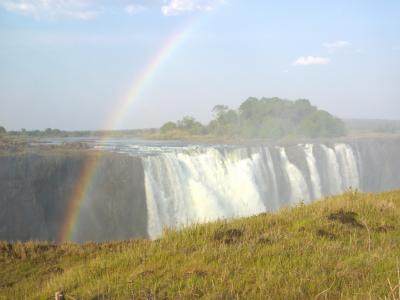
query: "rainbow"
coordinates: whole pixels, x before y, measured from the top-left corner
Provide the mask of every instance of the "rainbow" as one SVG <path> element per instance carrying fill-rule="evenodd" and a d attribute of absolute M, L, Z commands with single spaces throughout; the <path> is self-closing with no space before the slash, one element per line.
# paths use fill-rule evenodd
<path fill-rule="evenodd" d="M 155 54 L 139 75 L 135 79 L 132 83 L 127 95 L 121 99 L 111 117 L 106 128 L 111 129 L 117 129 L 126 113 L 140 94 L 151 81 L 157 71 L 186 38 L 193 28 L 193 24 L 195 17 L 185 27 L 185 29 L 171 35 Z M 70 197 L 64 220 L 58 235 L 58 242 L 62 243 L 71 240 L 74 229 L 82 204 L 86 197 L 91 186 L 101 154 L 95 151 L 89 153 L 86 158 L 74 189 Z M 105 140 L 110 137 L 106 135 L 101 138 Z"/>

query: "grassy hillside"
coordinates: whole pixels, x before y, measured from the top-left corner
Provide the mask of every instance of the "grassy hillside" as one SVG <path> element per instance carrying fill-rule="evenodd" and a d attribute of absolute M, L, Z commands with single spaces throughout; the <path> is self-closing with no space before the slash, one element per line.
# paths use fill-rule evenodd
<path fill-rule="evenodd" d="M 283 210 L 276 214 L 263 214 L 255 217 L 196 226 L 178 232 L 170 231 L 165 233 L 165 237 L 156 241 L 127 241 L 98 244 L 91 243 L 83 245 L 68 244 L 56 245 L 34 242 L 9 244 L 5 242 L 0 243 L 0 299 L 53 299 L 55 291 L 62 290 L 73 299 L 213 299 L 283 299 L 338 298 L 375 299 L 379 298 L 400 299 L 400 190 L 378 194 L 367 194 L 351 192 L 311 204 Z"/>

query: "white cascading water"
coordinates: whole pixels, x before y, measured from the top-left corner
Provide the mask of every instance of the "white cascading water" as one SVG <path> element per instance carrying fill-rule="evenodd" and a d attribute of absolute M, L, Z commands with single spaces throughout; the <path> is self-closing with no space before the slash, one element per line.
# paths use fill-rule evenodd
<path fill-rule="evenodd" d="M 254 171 L 260 162 L 260 155 L 246 156 L 243 149 L 237 149 L 223 153 L 213 148 L 208 148 L 204 150 L 196 150 L 162 154 L 157 156 L 152 156 L 144 158 L 146 196 L 150 205 L 148 205 L 148 225 L 149 237 L 154 238 L 160 236 L 164 227 L 180 227 L 191 223 L 204 222 L 225 218 L 253 215 L 265 211 L 266 209 L 256 184 Z"/>
<path fill-rule="evenodd" d="M 340 193 L 343 189 L 342 184 L 342 178 L 340 172 L 338 160 L 336 154 L 334 150 L 324 145 L 320 145 L 324 151 L 326 157 L 327 165 L 327 169 L 329 181 L 329 194 L 332 195 Z"/>
<path fill-rule="evenodd" d="M 273 209 L 278 209 L 279 207 L 279 203 L 278 186 L 277 182 L 276 173 L 273 161 L 270 150 L 266 147 L 265 146 L 264 150 L 266 157 L 267 165 L 272 185 L 272 191 L 270 191 L 270 194 L 273 200 L 274 205 Z"/>
<path fill-rule="evenodd" d="M 298 148 L 305 156 L 307 170 L 303 170 L 288 158 L 284 147 L 270 148 L 266 147 L 248 148 L 227 148 L 219 149 L 211 147 L 201 148 L 183 148 L 144 157 L 143 161 L 147 204 L 148 230 L 150 238 L 154 239 L 160 237 L 164 228 L 169 227 L 179 228 L 189 224 L 212 221 L 219 219 L 253 215 L 263 212 L 276 210 L 284 204 L 289 202 L 295 204 L 302 200 L 307 202 L 325 195 L 340 193 L 349 186 L 356 188 L 360 185 L 356 158 L 351 147 L 345 144 L 335 144 L 333 149 L 324 145 L 320 145 L 324 155 L 317 159 L 324 160 L 323 165 L 327 166 L 323 176 L 317 166 L 318 162 L 314 154 L 314 145 L 308 144 Z M 280 192 L 284 191 L 291 199 L 284 199 Z M 272 151 L 277 154 L 272 156 Z M 311 184 L 310 188 L 307 183 Z"/>
<path fill-rule="evenodd" d="M 305 144 L 307 145 L 303 145 L 304 153 L 305 151 L 306 160 L 310 175 L 312 186 L 314 199 L 317 199 L 322 197 L 322 193 L 321 182 L 317 167 L 316 160 L 313 153 L 313 144 Z"/>
<path fill-rule="evenodd" d="M 291 203 L 296 203 L 302 201 L 308 202 L 310 199 L 310 197 L 307 184 L 301 172 L 294 164 L 290 162 L 283 147 L 277 149 L 279 149 L 282 166 L 286 173 L 288 177 L 290 185 L 291 197 Z"/>
<path fill-rule="evenodd" d="M 348 188 L 359 189 L 359 178 L 356 160 L 355 156 L 351 148 L 347 145 L 341 143 L 334 146 L 335 151 L 338 158 L 339 166 L 343 181 L 343 188 L 348 189 Z"/>

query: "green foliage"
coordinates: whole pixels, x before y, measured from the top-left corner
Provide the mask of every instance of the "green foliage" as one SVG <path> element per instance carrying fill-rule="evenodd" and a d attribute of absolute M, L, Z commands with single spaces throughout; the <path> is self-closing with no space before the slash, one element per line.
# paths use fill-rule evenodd
<path fill-rule="evenodd" d="M 213 109 L 214 116 L 214 120 L 210 122 L 208 128 L 210 132 L 216 135 L 221 136 L 236 136 L 239 132 L 240 124 L 240 120 L 237 112 L 224 105 L 216 105 Z"/>
<path fill-rule="evenodd" d="M 6 129 L 4 127 L 0 126 L 0 140 L 2 140 L 6 137 L 7 133 Z"/>
<path fill-rule="evenodd" d="M 345 127 L 344 122 L 339 119 L 332 117 L 328 112 L 322 111 L 316 111 L 302 119 L 298 127 L 297 133 L 302 136 L 306 136 L 315 138 L 318 137 L 335 137 L 343 135 L 345 131 Z"/>
<path fill-rule="evenodd" d="M 345 131 L 344 123 L 326 112 L 322 111 L 311 105 L 309 101 L 304 99 L 300 99 L 296 101 L 290 101 L 277 98 L 264 98 L 260 99 L 254 98 L 249 98 L 239 106 L 239 110 L 241 121 L 241 135 L 246 137 L 267 138 L 275 139 L 287 136 L 311 137 L 315 138 L 320 137 L 328 137 L 344 135 Z"/>
<path fill-rule="evenodd" d="M 26 137 L 62 137 L 75 136 L 73 132 L 62 131 L 62 130 L 57 129 L 47 128 L 44 130 L 26 130 L 26 129 L 22 127 L 20 131 L 9 131 L 7 135 L 17 137 L 17 136 Z"/>
<path fill-rule="evenodd" d="M 193 117 L 189 116 L 186 116 L 182 118 L 184 119 L 178 121 L 177 124 L 177 128 L 181 130 L 190 134 L 195 135 L 203 134 L 205 133 L 205 129 L 204 126 Z"/>
<path fill-rule="evenodd" d="M 0 299 L 54 299 L 55 291 L 63 291 L 73 299 L 193 299 L 197 298 L 212 299 L 397 299 L 400 291 L 399 259 L 400 255 L 400 191 L 375 194 L 350 191 L 344 194 L 310 204 L 282 210 L 275 214 L 267 213 L 252 217 L 193 226 L 179 231 L 168 230 L 159 241 L 122 241 L 106 243 L 68 244 L 55 245 L 41 242 L 9 243 L 0 241 Z"/>
<path fill-rule="evenodd" d="M 157 129 L 144 129 L 122 130 L 102 130 L 90 131 L 86 130 L 82 131 L 68 131 L 56 129 L 48 128 L 44 130 L 27 130 L 23 128 L 19 131 L 8 131 L 7 134 L 8 136 L 17 138 L 19 137 L 50 138 L 57 137 L 55 138 L 72 137 L 101 137 L 105 136 L 110 137 L 142 137 L 147 134 L 153 134 Z"/>
<path fill-rule="evenodd" d="M 160 129 L 161 133 L 165 134 L 166 133 L 170 132 L 177 129 L 177 127 L 176 123 L 172 122 L 168 122 L 164 124 Z"/>
<path fill-rule="evenodd" d="M 239 106 L 238 110 L 234 110 L 225 105 L 216 105 L 212 110 L 213 114 L 213 118 L 207 126 L 203 126 L 192 117 L 185 117 L 180 121 L 177 122 L 177 129 L 190 135 L 196 135 L 207 134 L 219 137 L 240 138 L 249 138 L 278 139 L 288 137 L 309 137 L 313 138 L 342 136 L 346 134 L 346 129 L 344 123 L 339 119 L 334 117 L 326 111 L 319 110 L 306 99 L 300 99 L 295 101 L 291 101 L 278 98 L 264 98 L 258 99 L 254 97 L 250 97 Z M 170 132 L 176 129 L 171 121 L 160 127 L 160 133 L 165 136 L 171 136 Z"/>

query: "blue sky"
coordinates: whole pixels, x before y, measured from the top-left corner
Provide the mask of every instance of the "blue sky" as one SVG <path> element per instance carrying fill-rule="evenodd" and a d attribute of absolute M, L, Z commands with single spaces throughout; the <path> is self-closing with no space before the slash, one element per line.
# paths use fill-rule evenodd
<path fill-rule="evenodd" d="M 187 33 L 157 68 L 121 120 L 119 128 L 157 127 L 169 120 L 176 120 L 185 115 L 192 115 L 205 123 L 210 119 L 212 107 L 217 104 L 226 104 L 235 108 L 249 96 L 281 97 L 291 99 L 306 98 L 319 107 L 341 117 L 400 119 L 400 1 L 337 0 L 333 1 L 153 0 L 144 1 L 128 0 L 112 1 L 78 0 L 0 0 L 0 124 L 8 129 L 42 129 L 47 127 L 65 129 L 105 129 L 117 105 L 130 89 L 134 80 L 159 51 L 171 35 L 181 32 Z"/>

